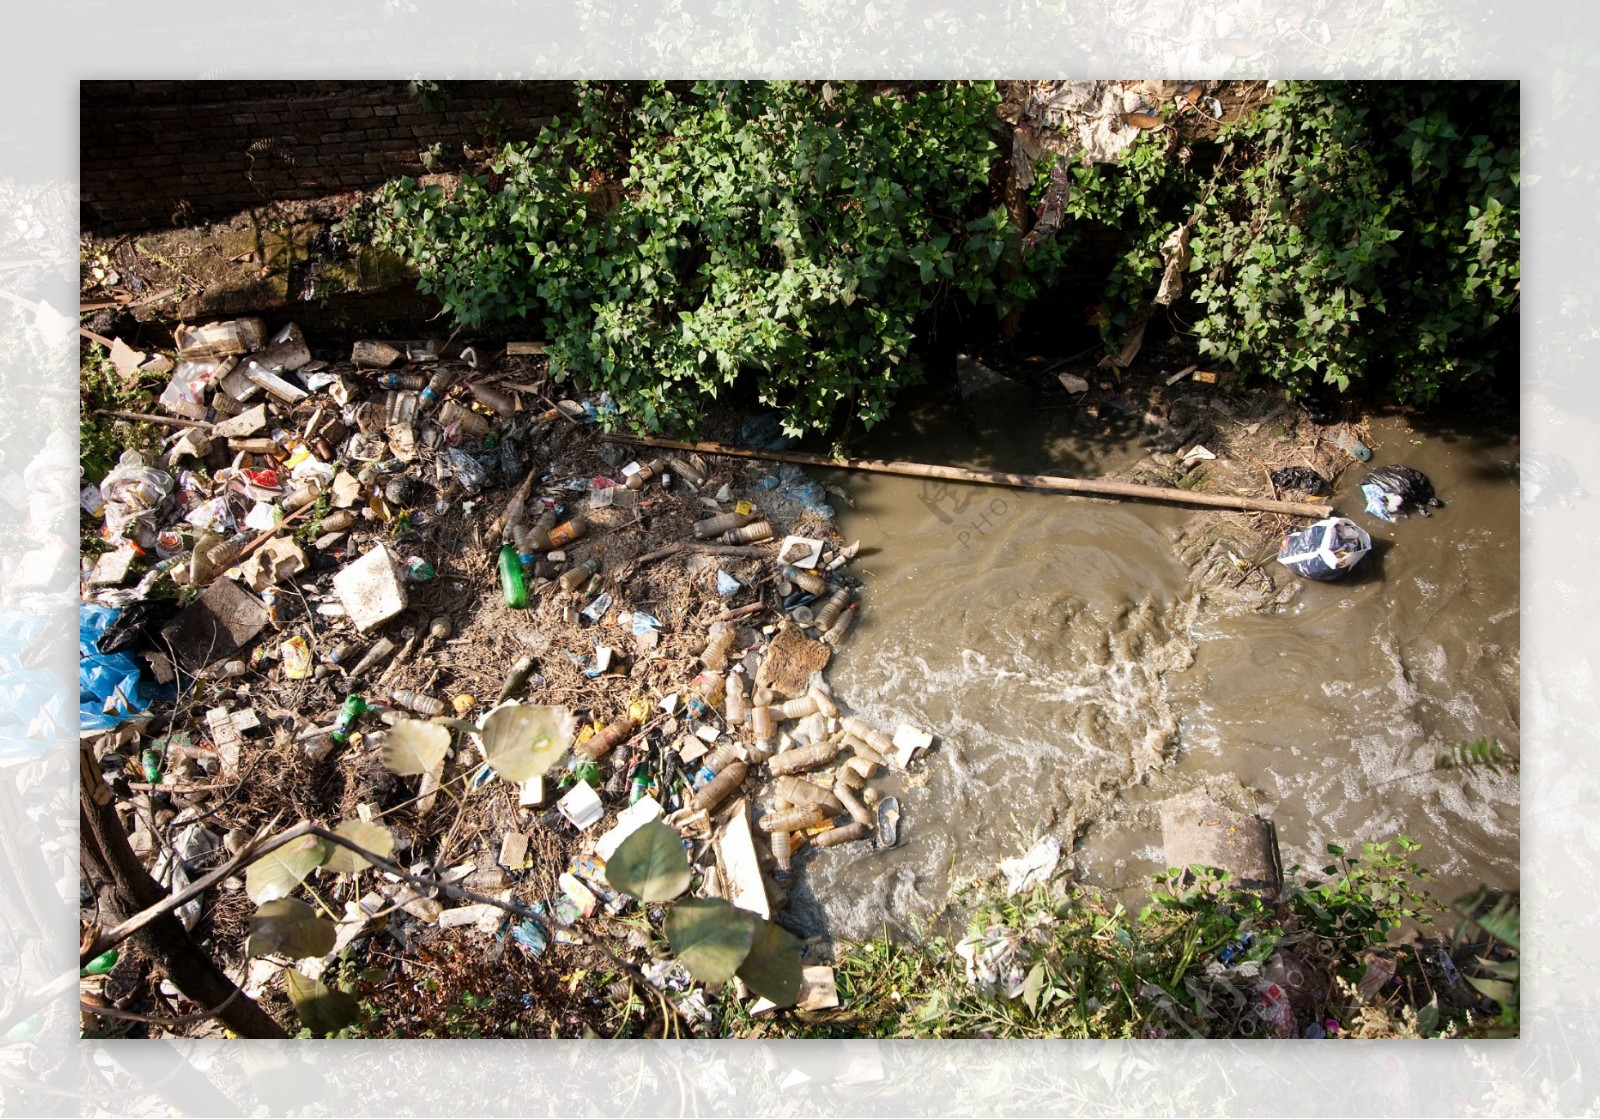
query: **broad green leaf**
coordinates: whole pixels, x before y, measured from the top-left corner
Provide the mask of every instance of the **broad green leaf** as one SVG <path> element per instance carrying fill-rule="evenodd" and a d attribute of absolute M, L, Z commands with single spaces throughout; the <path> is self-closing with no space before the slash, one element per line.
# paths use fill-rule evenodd
<path fill-rule="evenodd" d="M 381 763 L 391 771 L 402 776 L 417 775 L 433 771 L 443 760 L 447 752 L 451 736 L 448 728 L 424 721 L 401 719 L 386 734 L 381 750 Z"/>
<path fill-rule="evenodd" d="M 247 945 L 247 955 L 253 957 L 279 953 L 293 958 L 322 957 L 332 950 L 336 939 L 336 930 L 333 922 L 318 915 L 312 907 L 296 898 L 280 898 L 261 905 L 251 921 Z"/>
<path fill-rule="evenodd" d="M 250 899 L 260 905 L 289 895 L 312 870 L 326 863 L 329 853 L 328 845 L 318 837 L 307 835 L 256 859 L 246 871 L 246 893 Z"/>
<path fill-rule="evenodd" d="M 762 921 L 747 957 L 737 970 L 738 975 L 754 993 L 768 999 L 778 1006 L 791 1006 L 798 1000 L 803 980 L 803 969 L 800 957 L 804 946 L 802 941 L 772 922 Z"/>
<path fill-rule="evenodd" d="M 749 952 L 761 920 L 753 913 L 733 906 L 721 899 L 690 899 L 674 903 L 665 920 L 665 929 L 669 942 L 675 953 L 696 979 L 708 984 L 721 984 L 733 976 Z"/>
<path fill-rule="evenodd" d="M 1034 965 L 1026 977 L 1023 992 L 1023 999 L 1030 1012 L 1037 1014 L 1038 1008 L 1038 1002 L 1044 979 L 1044 969 L 1042 962 Z"/>
<path fill-rule="evenodd" d="M 1469 983 L 1485 996 L 1507 1007 L 1515 1005 L 1517 997 L 1516 987 L 1511 983 L 1503 980 L 1487 979 L 1476 977 L 1468 977 Z"/>
<path fill-rule="evenodd" d="M 576 728 L 575 718 L 567 707 L 509 704 L 495 710 L 485 719 L 481 733 L 486 762 L 501 778 L 518 783 L 544 774 L 560 759 L 570 745 Z"/>
<path fill-rule="evenodd" d="M 389 830 L 381 825 L 356 819 L 344 821 L 334 828 L 335 833 L 386 859 L 394 851 L 394 840 Z M 342 846 L 330 844 L 332 850 L 324 866 L 331 873 L 353 873 L 371 865 L 368 859 Z"/>
<path fill-rule="evenodd" d="M 361 1012 L 358 1001 L 349 994 L 329 987 L 318 979 L 314 979 L 293 968 L 285 969 L 288 996 L 303 1024 L 315 1034 L 327 1034 L 335 1032 L 359 1020 Z"/>
<path fill-rule="evenodd" d="M 624 839 L 606 865 L 605 874 L 610 885 L 642 902 L 659 902 L 672 900 L 688 889 L 691 879 L 691 869 L 681 838 L 674 829 L 658 821 L 649 821 Z"/>

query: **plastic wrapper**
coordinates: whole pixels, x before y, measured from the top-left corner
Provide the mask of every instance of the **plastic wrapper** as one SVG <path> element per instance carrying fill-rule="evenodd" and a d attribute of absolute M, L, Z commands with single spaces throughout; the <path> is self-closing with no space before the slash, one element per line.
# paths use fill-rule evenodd
<path fill-rule="evenodd" d="M 486 470 L 472 457 L 457 449 L 451 447 L 446 456 L 449 468 L 463 490 L 470 494 L 481 492 L 488 484 L 488 475 Z"/>
<path fill-rule="evenodd" d="M 118 616 L 120 611 L 92 604 L 80 604 L 79 659 L 81 728 L 87 730 L 108 729 L 147 709 L 164 691 L 145 678 L 137 661 L 128 653 L 100 654 L 97 645 L 99 638 Z"/>

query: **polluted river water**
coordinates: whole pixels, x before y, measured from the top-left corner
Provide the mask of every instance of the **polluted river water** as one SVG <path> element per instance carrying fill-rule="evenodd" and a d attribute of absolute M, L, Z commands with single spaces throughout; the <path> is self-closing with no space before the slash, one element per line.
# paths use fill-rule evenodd
<path fill-rule="evenodd" d="M 1063 841 L 1076 879 L 1137 903 L 1164 864 L 1158 803 L 1199 786 L 1274 821 L 1284 866 L 1321 867 L 1329 843 L 1352 847 L 1405 833 L 1423 844 L 1417 859 L 1439 876 L 1432 889 L 1445 902 L 1480 885 L 1515 890 L 1519 864 L 1519 784 L 1514 768 L 1439 767 L 1439 753 L 1486 736 L 1519 753 L 1519 543 L 1516 433 L 1412 429 L 1402 417 L 1383 417 L 1371 423 L 1374 459 L 1344 472 L 1332 501 L 1373 536 L 1376 546 L 1356 575 L 1340 584 L 1305 582 L 1285 606 L 1265 612 L 1202 601 L 1169 540 L 1193 509 L 837 471 L 814 472 L 851 499 L 834 501 L 843 538 L 860 540 L 861 616 L 827 674 L 847 708 L 888 729 L 907 721 L 937 736 L 915 771 L 876 782 L 902 803 L 901 842 L 891 850 L 814 852 L 792 884 L 791 915 L 807 932 L 843 937 L 909 932 L 936 917 L 958 884 L 987 875 L 1046 835 Z M 1138 434 L 1085 436 L 1070 408 L 1037 408 L 1024 387 L 1000 381 L 954 404 L 924 400 L 874 432 L 865 454 L 950 465 L 1092 477 L 1125 467 L 1146 453 Z M 1371 468 L 1398 461 L 1424 471 L 1446 504 L 1431 515 L 1388 524 L 1363 512 L 1359 481 Z"/>

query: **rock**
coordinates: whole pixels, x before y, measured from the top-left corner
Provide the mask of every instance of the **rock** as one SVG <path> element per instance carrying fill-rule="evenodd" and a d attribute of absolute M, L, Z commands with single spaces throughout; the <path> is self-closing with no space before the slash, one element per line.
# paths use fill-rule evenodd
<path fill-rule="evenodd" d="M 1091 386 L 1087 379 L 1070 373 L 1062 373 L 1058 375 L 1058 379 L 1066 391 L 1077 394 L 1088 392 Z"/>
<path fill-rule="evenodd" d="M 258 592 L 293 577 L 306 569 L 308 562 L 305 553 L 291 538 L 278 538 L 269 541 L 249 557 L 241 567 L 241 571 L 251 588 Z"/>
<path fill-rule="evenodd" d="M 251 642 L 268 623 L 268 616 L 261 603 L 230 579 L 218 579 L 204 589 L 194 601 L 160 632 L 175 654 L 180 668 L 191 674 L 218 660 L 226 659 Z"/>
<path fill-rule="evenodd" d="M 213 438 L 241 438 L 250 436 L 264 429 L 267 423 L 267 412 L 265 404 L 259 404 L 229 419 L 216 424 L 212 429 Z"/>
<path fill-rule="evenodd" d="M 1197 864 L 1230 872 L 1236 885 L 1255 890 L 1276 891 L 1280 883 L 1276 839 L 1270 822 L 1235 811 L 1215 802 L 1204 789 L 1196 789 L 1160 803 L 1161 825 L 1166 864 L 1170 868 L 1181 868 Z"/>
<path fill-rule="evenodd" d="M 380 544 L 341 571 L 333 580 L 333 588 L 351 621 L 360 632 L 366 632 L 403 611 L 407 605 L 407 593 L 386 547 Z"/>
<path fill-rule="evenodd" d="M 101 555 L 96 563 L 94 571 L 89 580 L 90 585 L 103 586 L 120 585 L 126 578 L 136 555 L 135 551 L 130 547 L 121 547 Z"/>

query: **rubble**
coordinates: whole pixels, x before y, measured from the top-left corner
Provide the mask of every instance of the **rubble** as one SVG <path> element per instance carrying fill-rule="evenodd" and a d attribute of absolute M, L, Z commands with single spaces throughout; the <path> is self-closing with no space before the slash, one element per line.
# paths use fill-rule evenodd
<path fill-rule="evenodd" d="M 408 938 L 495 936 L 532 956 L 578 949 L 631 903 L 605 880 L 605 860 L 643 823 L 660 819 L 677 830 L 702 876 L 697 891 L 780 920 L 789 878 L 811 859 L 847 857 L 901 841 L 900 802 L 874 785 L 899 779 L 935 741 L 930 732 L 841 711 L 823 675 L 858 609 L 856 580 L 819 488 L 799 473 L 684 454 L 659 459 L 598 435 L 594 420 L 613 409 L 605 397 L 554 400 L 542 344 L 508 345 L 497 361 L 443 343 L 364 339 L 346 354 L 314 354 L 297 327 L 248 318 L 179 328 L 168 411 L 186 420 L 154 455 L 130 454 L 82 497 L 108 551 L 82 566 L 84 601 L 153 613 L 131 642 L 142 663 L 175 685 L 178 702 L 157 705 L 94 746 L 107 774 L 135 773 L 144 757 L 160 769 L 146 789 L 181 790 L 187 810 L 216 812 L 204 831 L 183 832 L 197 852 L 228 849 L 285 812 L 384 823 L 414 874 L 425 875 L 449 842 L 447 881 L 548 915 L 550 933 L 501 909 L 382 875 L 378 891 L 330 884 L 341 950 L 359 951 L 379 927 Z M 398 720 L 476 720 L 493 706 L 518 702 L 564 706 L 584 722 L 564 767 L 477 795 L 491 773 L 469 738 L 448 736 L 455 752 L 400 781 L 379 762 Z M 808 968 L 803 1006 L 838 1005 L 830 969 Z M 134 829 L 145 858 L 162 853 L 149 828 Z"/>

